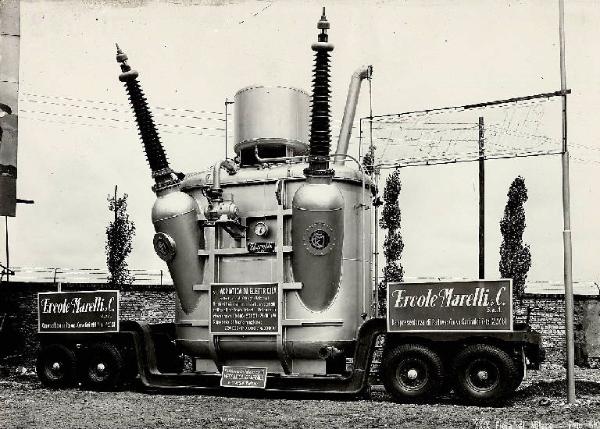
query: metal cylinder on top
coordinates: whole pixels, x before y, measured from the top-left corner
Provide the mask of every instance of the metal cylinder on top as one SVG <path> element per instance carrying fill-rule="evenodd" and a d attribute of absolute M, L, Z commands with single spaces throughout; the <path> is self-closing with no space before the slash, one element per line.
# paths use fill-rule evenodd
<path fill-rule="evenodd" d="M 293 148 L 294 154 L 299 155 L 306 153 L 308 146 L 309 94 L 299 89 L 279 86 L 275 87 L 254 86 L 245 88 L 237 92 L 234 98 L 235 104 L 235 124 L 234 128 L 235 142 L 234 151 L 239 154 L 241 150 L 255 146 L 276 145 L 284 144 Z"/>

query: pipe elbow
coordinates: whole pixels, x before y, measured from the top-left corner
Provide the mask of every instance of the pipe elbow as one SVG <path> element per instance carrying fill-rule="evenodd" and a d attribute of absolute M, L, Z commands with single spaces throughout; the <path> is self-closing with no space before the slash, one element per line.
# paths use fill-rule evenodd
<path fill-rule="evenodd" d="M 235 174 L 237 171 L 236 166 L 234 162 L 228 159 L 223 159 L 225 160 L 221 160 L 214 164 L 213 169 L 213 183 L 211 187 L 212 191 L 220 192 L 221 188 L 221 169 L 225 169 L 230 175 Z"/>
<path fill-rule="evenodd" d="M 334 162 L 337 165 L 345 165 L 345 156 L 347 155 L 352 128 L 359 96 L 362 79 L 371 79 L 373 67 L 370 65 L 363 65 L 354 71 L 350 83 L 341 127 L 336 152 L 336 158 Z"/>
<path fill-rule="evenodd" d="M 373 66 L 371 65 L 364 65 L 355 70 L 355 71 L 352 76 L 353 79 L 358 79 L 362 80 L 367 79 L 371 79 L 373 70 Z"/>

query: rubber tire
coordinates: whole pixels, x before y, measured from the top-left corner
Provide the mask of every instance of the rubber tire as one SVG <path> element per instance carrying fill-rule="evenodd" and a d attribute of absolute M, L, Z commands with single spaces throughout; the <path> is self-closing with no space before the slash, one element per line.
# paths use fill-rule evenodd
<path fill-rule="evenodd" d="M 48 388 L 57 389 L 71 387 L 75 384 L 77 369 L 77 362 L 75 354 L 72 350 L 65 346 L 60 344 L 52 344 L 42 348 L 37 358 L 36 365 L 36 372 L 42 384 Z M 60 367 L 60 372 L 52 368 L 55 363 L 59 363 Z"/>
<path fill-rule="evenodd" d="M 510 356 L 500 348 L 485 344 L 476 344 L 467 347 L 455 356 L 452 367 L 452 372 L 455 377 L 454 381 L 455 393 L 468 402 L 477 405 L 492 405 L 500 402 L 515 390 L 518 385 L 519 375 L 518 367 Z M 473 383 L 481 380 L 473 380 L 474 372 L 478 367 L 490 370 L 493 383 L 489 386 L 478 386 Z"/>
<path fill-rule="evenodd" d="M 402 344 L 386 351 L 382 356 L 381 367 L 381 378 L 385 388 L 395 401 L 400 402 L 426 402 L 431 400 L 438 396 L 444 383 L 444 369 L 442 361 L 436 352 L 425 346 L 418 344 Z M 424 370 L 425 376 L 423 381 L 417 386 L 409 386 L 400 376 L 399 371 L 403 364 L 408 364 L 420 366 Z"/>
<path fill-rule="evenodd" d="M 126 374 L 125 363 L 121 353 L 117 347 L 109 343 L 101 343 L 90 346 L 88 350 L 84 368 L 84 385 L 93 390 L 103 391 L 106 390 L 113 390 L 121 386 Z M 104 370 L 100 371 L 98 368 L 99 363 L 104 365 Z"/>

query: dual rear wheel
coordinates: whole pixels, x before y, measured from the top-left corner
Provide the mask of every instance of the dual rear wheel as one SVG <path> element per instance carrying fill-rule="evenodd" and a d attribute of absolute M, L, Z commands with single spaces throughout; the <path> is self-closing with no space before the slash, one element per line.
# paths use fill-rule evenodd
<path fill-rule="evenodd" d="M 93 390 L 111 390 L 117 387 L 122 383 L 125 373 L 124 359 L 119 349 L 112 344 L 106 343 L 97 343 L 89 347 L 85 352 L 78 355 L 73 349 L 61 344 L 52 344 L 44 347 L 38 356 L 36 366 L 37 374 L 44 386 L 55 389 L 75 386 L 80 382 L 86 387 Z"/>
<path fill-rule="evenodd" d="M 427 346 L 419 344 L 401 344 L 386 351 L 382 358 L 382 380 L 386 389 L 397 402 L 429 402 L 446 391 L 453 389 L 458 396 L 470 403 L 484 405 L 499 402 L 515 390 L 521 382 L 523 370 L 505 351 L 492 345 L 478 344 L 467 346 L 446 364 L 436 352 Z"/>

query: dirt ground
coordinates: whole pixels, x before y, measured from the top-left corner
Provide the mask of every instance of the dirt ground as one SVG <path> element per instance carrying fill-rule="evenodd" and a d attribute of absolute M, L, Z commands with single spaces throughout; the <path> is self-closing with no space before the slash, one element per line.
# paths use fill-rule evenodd
<path fill-rule="evenodd" d="M 93 392 L 76 389 L 57 391 L 44 389 L 33 374 L 16 375 L 13 371 L 9 376 L 0 378 L 0 428 L 42 428 L 46 429 L 91 428 L 274 428 L 284 427 L 308 429 L 313 428 L 411 428 L 546 429 L 551 428 L 600 429 L 600 370 L 576 369 L 578 402 L 572 406 L 565 403 L 565 370 L 558 365 L 548 365 L 539 371 L 532 371 L 511 400 L 502 406 L 492 408 L 460 405 L 453 397 L 442 398 L 439 402 L 429 405 L 398 404 L 391 402 L 380 386 L 373 386 L 369 399 L 343 400 L 333 397 L 313 399 L 226 397 L 192 394 L 165 394 L 131 390 L 115 392 Z"/>

